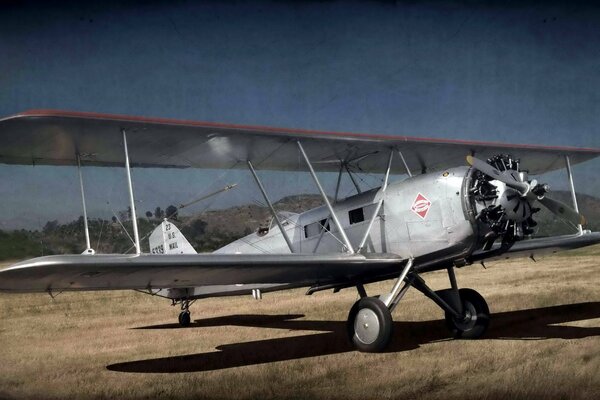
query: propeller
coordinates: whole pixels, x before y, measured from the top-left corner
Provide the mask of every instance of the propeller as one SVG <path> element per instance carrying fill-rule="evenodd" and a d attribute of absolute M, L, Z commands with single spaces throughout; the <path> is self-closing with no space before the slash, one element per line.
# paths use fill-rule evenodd
<path fill-rule="evenodd" d="M 492 179 L 500 181 L 517 190 L 524 195 L 529 191 L 530 185 L 527 183 L 521 181 L 517 171 L 509 170 L 502 172 L 486 162 L 469 155 L 467 158 L 467 162 L 476 169 L 491 177 Z M 513 175 L 517 173 L 517 176 Z"/>
<path fill-rule="evenodd" d="M 497 180 L 518 191 L 521 196 L 526 198 L 530 202 L 538 201 L 551 212 L 563 219 L 576 225 L 585 225 L 585 218 L 575 210 L 569 206 L 559 201 L 549 198 L 544 195 L 550 190 L 547 184 L 538 184 L 535 179 L 530 182 L 523 181 L 519 172 L 513 169 L 508 169 L 501 171 L 488 163 L 469 155 L 466 160 L 472 167 L 480 171 L 494 180 Z"/>
<path fill-rule="evenodd" d="M 583 215 L 582 215 L 572 208 L 559 201 L 546 197 L 537 200 L 545 206 L 548 210 L 562 218 L 576 225 L 585 225 L 586 221 Z"/>

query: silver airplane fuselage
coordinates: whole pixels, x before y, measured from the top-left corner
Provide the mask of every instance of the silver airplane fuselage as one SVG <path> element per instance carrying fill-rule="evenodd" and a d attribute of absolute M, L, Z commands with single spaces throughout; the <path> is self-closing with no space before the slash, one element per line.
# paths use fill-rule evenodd
<path fill-rule="evenodd" d="M 469 167 L 458 167 L 439 172 L 423 174 L 389 184 L 386 189 L 376 188 L 336 202 L 332 207 L 355 251 L 364 237 L 378 202 L 383 198 L 383 203 L 374 221 L 362 251 L 372 253 L 393 253 L 404 259 L 414 258 L 419 260 L 419 266 L 422 271 L 443 268 L 447 265 L 459 264 L 473 252 L 478 241 L 472 200 L 468 193 L 471 182 Z M 284 229 L 290 240 L 295 253 L 339 253 L 347 250 L 337 228 L 331 219 L 327 206 L 321 206 L 299 214 L 281 213 L 280 218 Z M 215 251 L 222 254 L 283 254 L 291 252 L 277 225 L 272 220 L 268 229 L 260 229 Z M 203 286 L 184 289 L 163 289 L 160 294 L 170 298 L 198 298 L 237 295 L 286 289 L 297 285 L 263 283 L 250 285 L 235 285 Z"/>
<path fill-rule="evenodd" d="M 465 190 L 469 167 L 459 167 L 436 173 L 424 174 L 389 184 L 385 192 L 380 187 L 346 198 L 334 204 L 334 210 L 353 247 L 357 248 L 367 229 L 378 202 L 383 196 L 383 203 L 370 231 L 364 250 L 368 252 L 397 254 L 403 258 L 415 258 L 436 254 L 445 257 L 464 257 L 473 247 L 475 231 L 469 197 Z M 283 226 L 292 243 L 295 253 L 336 253 L 347 251 L 325 205 L 299 214 L 290 215 L 283 219 Z M 290 251 L 282 234 L 273 222 L 269 230 L 257 231 L 220 248 L 216 253 L 285 253 Z"/>

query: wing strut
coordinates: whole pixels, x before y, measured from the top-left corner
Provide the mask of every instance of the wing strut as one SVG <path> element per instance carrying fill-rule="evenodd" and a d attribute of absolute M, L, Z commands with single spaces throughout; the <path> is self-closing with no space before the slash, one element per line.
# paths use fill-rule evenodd
<path fill-rule="evenodd" d="M 95 254 L 95 250 L 91 248 L 89 231 L 85 197 L 81 167 L 80 153 L 76 154 L 77 163 L 77 167 L 79 178 L 82 202 L 83 212 L 84 225 L 86 244 L 86 248 L 83 254 L 91 255 Z"/>
<path fill-rule="evenodd" d="M 405 168 L 406 172 L 409 177 L 411 177 L 413 176 L 409 167 L 404 157 L 402 152 L 399 150 L 398 149 L 398 153 L 403 164 Z"/>
<path fill-rule="evenodd" d="M 565 161 L 568 178 L 570 187 L 570 189 L 573 205 L 574 210 L 578 213 L 579 212 L 577 200 L 574 185 L 572 173 L 569 156 L 565 154 Z M 578 224 L 577 226 L 579 233 L 579 234 L 583 234 L 583 228 L 581 224 Z"/>
<path fill-rule="evenodd" d="M 327 229 L 331 216 L 328 216 L 323 226 L 322 227 L 320 235 L 314 248 L 313 253 L 316 253 L 319 246 L 326 232 L 330 232 L 328 228 Z M 338 175 L 335 192 L 333 201 L 334 205 L 337 203 L 342 176 L 344 167 L 344 163 L 340 163 L 340 169 Z"/>
<path fill-rule="evenodd" d="M 309 171 L 328 209 L 335 224 L 339 231 L 348 252 L 354 253 L 354 250 L 331 204 L 328 199 L 326 194 L 317 177 L 310 161 L 300 141 L 297 142 L 298 147 L 309 169 Z"/>
<path fill-rule="evenodd" d="M 338 174 L 335 192 L 334 197 L 334 204 L 337 203 L 341 181 L 342 176 L 343 172 L 344 165 L 342 164 L 340 164 L 340 168 Z"/>
<path fill-rule="evenodd" d="M 270 200 L 252 164 L 248 159 L 247 164 L 261 192 L 271 212 L 272 216 L 275 220 L 291 252 L 294 253 L 294 249 L 292 243 L 289 238 Z"/>
<path fill-rule="evenodd" d="M 370 220 L 366 231 L 365 232 L 363 237 L 357 250 L 357 253 L 360 253 L 363 248 L 364 247 L 369 235 L 375 220 L 381 208 L 385 195 L 388 183 L 389 176 L 391 168 L 394 150 L 393 149 L 390 153 L 387 168 L 383 185 L 380 192 L 381 196 L 378 202 L 374 212 Z"/>
<path fill-rule="evenodd" d="M 129 158 L 128 151 L 126 135 L 126 131 L 122 129 L 123 140 L 123 144 L 125 157 L 125 167 L 129 193 L 131 213 L 132 223 L 135 242 L 136 254 L 141 254 L 141 250 L 139 236 L 138 231 L 137 218 L 133 191 Z"/>
<path fill-rule="evenodd" d="M 361 194 L 362 192 L 359 186 L 351 172 L 349 168 L 347 163 L 344 163 L 344 166 L 352 182 L 355 187 L 358 194 Z"/>

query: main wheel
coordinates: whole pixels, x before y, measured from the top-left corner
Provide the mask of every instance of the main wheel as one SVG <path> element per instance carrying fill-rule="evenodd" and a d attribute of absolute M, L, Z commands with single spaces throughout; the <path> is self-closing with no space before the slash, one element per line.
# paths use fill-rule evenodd
<path fill-rule="evenodd" d="M 484 298 L 476 291 L 472 289 L 465 288 L 459 290 L 459 294 L 463 309 L 463 318 L 456 318 L 451 314 L 446 311 L 445 316 L 446 324 L 455 338 L 476 339 L 482 336 L 486 331 L 489 325 L 490 318 L 490 314 L 488 306 Z"/>
<path fill-rule="evenodd" d="M 180 326 L 184 327 L 188 327 L 190 325 L 191 321 L 191 317 L 190 312 L 182 311 L 179 315 L 178 319 L 179 321 Z"/>
<path fill-rule="evenodd" d="M 392 335 L 393 323 L 391 313 L 382 301 L 377 298 L 371 297 L 366 297 L 357 301 L 350 310 L 347 323 L 347 327 L 349 338 L 357 349 L 364 352 L 381 352 L 386 348 L 390 341 Z"/>

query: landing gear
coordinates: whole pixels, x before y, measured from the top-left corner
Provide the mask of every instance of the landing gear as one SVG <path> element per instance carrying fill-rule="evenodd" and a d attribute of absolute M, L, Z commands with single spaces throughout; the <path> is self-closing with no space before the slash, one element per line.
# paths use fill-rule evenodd
<path fill-rule="evenodd" d="M 391 314 L 398 303 L 410 286 L 410 282 L 404 282 L 413 265 L 413 260 L 411 257 L 407 262 L 392 289 L 390 293 L 376 297 L 367 297 L 363 286 L 358 284 L 357 288 L 361 298 L 354 304 L 349 313 L 347 323 L 347 330 L 350 340 L 359 351 L 368 352 L 381 352 L 387 347 L 391 339 L 393 331 L 393 322 Z"/>
<path fill-rule="evenodd" d="M 459 295 L 462 306 L 462 317 L 458 318 L 446 311 L 445 316 L 446 325 L 452 333 L 455 338 L 472 339 L 476 339 L 482 336 L 488 328 L 490 319 L 490 314 L 488 306 L 483 297 L 476 291 L 472 289 L 465 288 L 459 290 Z"/>
<path fill-rule="evenodd" d="M 181 300 L 181 312 L 179 315 L 178 320 L 181 327 L 186 327 L 190 326 L 191 322 L 191 315 L 189 309 L 190 304 L 191 306 L 191 302 L 188 300 Z"/>
<path fill-rule="evenodd" d="M 382 301 L 377 298 L 371 297 L 364 297 L 356 302 L 351 309 L 348 318 L 347 328 L 350 339 L 357 349 L 364 352 L 381 352 L 386 348 L 390 341 L 393 331 L 393 323 L 390 310 Z"/>
<path fill-rule="evenodd" d="M 454 272 L 454 267 L 449 267 L 448 272 L 451 288 L 442 290 L 434 291 L 428 287 L 418 273 L 411 271 L 413 260 L 409 259 L 390 293 L 376 297 L 367 297 L 362 285 L 357 286 L 361 299 L 355 303 L 351 309 L 348 317 L 347 328 L 351 342 L 359 351 L 368 352 L 381 352 L 387 347 L 392 338 L 393 324 L 391 314 L 409 287 L 413 287 L 435 302 L 445 313 L 446 324 L 455 338 L 474 339 L 481 337 L 487 330 L 490 319 L 490 314 L 488 306 L 483 297 L 473 289 L 458 289 Z"/>

